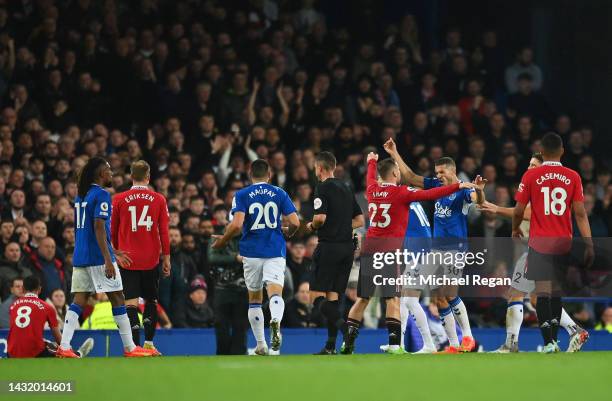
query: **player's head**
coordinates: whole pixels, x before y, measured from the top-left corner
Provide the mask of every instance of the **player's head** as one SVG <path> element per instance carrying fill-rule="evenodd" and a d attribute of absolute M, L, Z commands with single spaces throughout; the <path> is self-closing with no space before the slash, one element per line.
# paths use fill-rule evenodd
<path fill-rule="evenodd" d="M 528 168 L 529 169 L 535 168 L 541 166 L 544 160 L 542 154 L 539 152 L 537 152 L 533 154 L 530 160 Z"/>
<path fill-rule="evenodd" d="M 79 173 L 78 178 L 78 195 L 84 198 L 92 184 L 97 184 L 106 187 L 111 185 L 112 181 L 112 171 L 110 166 L 106 160 L 100 157 L 93 157 L 85 164 Z"/>
<path fill-rule="evenodd" d="M 398 164 L 391 158 L 387 158 L 377 163 L 377 167 L 378 173 L 381 178 L 383 182 L 396 184 L 399 183 L 401 175 Z"/>
<path fill-rule="evenodd" d="M 542 153 L 544 160 L 550 160 L 559 161 L 564 152 L 563 141 L 559 135 L 551 132 L 546 134 L 542 137 L 541 142 Z"/>
<path fill-rule="evenodd" d="M 330 152 L 324 151 L 318 153 L 315 157 L 315 164 L 314 162 L 316 176 L 320 181 L 324 177 L 332 175 L 336 168 L 336 157 Z"/>
<path fill-rule="evenodd" d="M 443 157 L 435 161 L 435 169 L 436 177 L 445 185 L 451 184 L 457 182 L 456 170 L 456 166 L 455 162 L 452 158 L 448 157 Z"/>
<path fill-rule="evenodd" d="M 132 180 L 134 184 L 148 185 L 150 178 L 150 166 L 145 160 L 139 160 L 132 163 L 130 168 L 130 172 Z"/>
<path fill-rule="evenodd" d="M 41 283 L 39 278 L 35 276 L 28 276 L 23 280 L 23 284 L 24 290 L 27 293 L 32 293 L 39 294 L 41 291 Z"/>
<path fill-rule="evenodd" d="M 253 183 L 260 182 L 269 182 L 270 178 L 271 178 L 270 167 L 267 161 L 262 159 L 257 159 L 251 163 L 249 174 Z"/>

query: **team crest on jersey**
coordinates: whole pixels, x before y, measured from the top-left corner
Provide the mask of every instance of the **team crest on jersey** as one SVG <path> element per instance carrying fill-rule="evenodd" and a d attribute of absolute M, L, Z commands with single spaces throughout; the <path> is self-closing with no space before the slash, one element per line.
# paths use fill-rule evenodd
<path fill-rule="evenodd" d="M 448 198 L 449 200 L 453 201 L 456 197 L 456 193 L 453 193 L 449 195 Z"/>

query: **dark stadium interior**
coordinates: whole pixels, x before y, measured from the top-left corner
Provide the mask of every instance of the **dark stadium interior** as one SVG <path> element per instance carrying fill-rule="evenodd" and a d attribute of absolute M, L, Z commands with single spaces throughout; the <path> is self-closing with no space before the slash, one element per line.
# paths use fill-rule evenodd
<path fill-rule="evenodd" d="M 405 160 L 419 175 L 432 176 L 434 160 L 444 155 L 455 158 L 460 179 L 472 181 L 478 173 L 489 179 L 485 192 L 489 201 L 510 208 L 521 176 L 542 135 L 555 130 L 565 142 L 564 164 L 581 173 L 593 236 L 608 237 L 612 231 L 611 137 L 608 117 L 612 109 L 609 52 L 611 1 L 540 1 L 268 0 L 0 0 L 0 300 L 0 328 L 4 328 L 14 278 L 35 274 L 43 280 L 43 299 L 60 289 L 67 297 L 53 302 L 61 318 L 69 302 L 74 240 L 72 203 L 76 195 L 75 174 L 91 156 L 107 157 L 114 171 L 112 193 L 130 188 L 129 163 L 142 158 L 151 163 L 153 187 L 169 199 L 173 276 L 161 280 L 159 301 L 167 313 L 166 327 L 214 327 L 215 291 L 228 278 L 239 281 L 239 275 L 209 263 L 210 235 L 224 231 L 234 192 L 248 184 L 247 165 L 256 158 L 268 158 L 273 172 L 272 182 L 289 192 L 304 223 L 313 220 L 314 153 L 329 149 L 340 161 L 336 174 L 363 199 L 365 156 L 369 150 L 385 155 L 382 143 L 394 137 Z M 316 237 L 300 233 L 288 244 L 285 294 L 287 305 L 285 323 L 291 327 L 323 327 L 321 315 L 311 314 L 304 293 Z M 510 221 L 472 209 L 469 214 L 470 230 L 476 236 L 510 236 Z M 567 307 L 584 327 L 612 330 L 609 309 L 590 303 Z M 503 326 L 505 308 L 475 301 L 469 305 L 475 327 Z M 37 248 L 49 236 L 57 247 L 53 257 Z M 341 303 L 345 314 L 355 298 L 354 282 Z M 536 324 L 534 312 L 526 315 L 525 325 Z M 192 296 L 201 289 L 207 296 Z"/>

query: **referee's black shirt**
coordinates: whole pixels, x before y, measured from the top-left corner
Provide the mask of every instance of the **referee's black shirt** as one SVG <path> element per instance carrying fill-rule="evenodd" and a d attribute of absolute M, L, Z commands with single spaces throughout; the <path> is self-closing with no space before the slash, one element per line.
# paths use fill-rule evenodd
<path fill-rule="evenodd" d="M 326 218 L 325 222 L 317 231 L 319 242 L 341 242 L 352 241 L 352 219 L 357 216 L 363 214 L 356 200 L 352 190 L 340 180 L 336 178 L 329 178 L 324 181 L 319 183 L 315 189 L 314 210 L 314 214 L 325 214 Z"/>

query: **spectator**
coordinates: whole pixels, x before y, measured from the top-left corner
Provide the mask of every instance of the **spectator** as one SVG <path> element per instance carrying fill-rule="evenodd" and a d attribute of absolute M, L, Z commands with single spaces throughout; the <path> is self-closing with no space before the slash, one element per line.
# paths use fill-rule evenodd
<path fill-rule="evenodd" d="M 287 303 L 285 308 L 284 317 L 282 322 L 284 327 L 293 328 L 306 328 L 323 327 L 322 317 L 318 311 L 314 310 L 312 304 L 310 304 L 309 282 L 303 282 L 299 285 L 294 297 Z"/>
<path fill-rule="evenodd" d="M 42 285 L 42 291 L 40 295 L 43 299 L 49 297 L 54 290 L 61 289 L 65 292 L 69 281 L 62 261 L 56 257 L 56 244 L 52 237 L 45 237 L 39 241 L 39 245 L 36 249 L 30 256 L 30 263 L 34 270 L 40 277 Z"/>
<path fill-rule="evenodd" d="M 199 275 L 196 275 L 190 284 L 189 293 L 189 297 L 187 301 L 185 322 L 183 327 L 194 328 L 205 328 L 212 327 L 214 323 L 214 314 L 212 309 L 207 302 L 207 293 L 208 287 L 203 277 Z"/>
<path fill-rule="evenodd" d="M 67 311 L 66 297 L 65 293 L 61 288 L 57 288 L 50 293 L 50 297 L 45 301 L 55 308 L 58 321 L 58 328 L 61 330 L 63 327 L 64 322 Z"/>
<path fill-rule="evenodd" d="M 298 286 L 305 281 L 309 281 L 309 275 L 311 263 L 310 259 L 305 257 L 306 249 L 304 242 L 300 240 L 292 240 L 289 245 L 289 254 L 287 260 L 287 264 L 292 276 L 294 285 Z"/>
<path fill-rule="evenodd" d="M 510 94 L 513 94 L 519 91 L 519 77 L 523 74 L 527 74 L 532 78 L 533 90 L 537 91 L 541 90 L 543 82 L 542 72 L 539 66 L 536 65 L 533 61 L 533 50 L 529 47 L 522 47 L 517 55 L 515 63 L 507 68 L 505 72 L 505 80 L 507 89 Z"/>
<path fill-rule="evenodd" d="M 20 297 L 24 295 L 23 282 L 23 278 L 15 278 L 11 280 L 10 288 L 10 292 L 8 296 L 4 298 L 0 304 L 0 329 L 5 329 L 9 328 L 10 323 L 9 318 L 9 311 L 10 307 L 15 300 Z"/>
<path fill-rule="evenodd" d="M 600 320 L 595 326 L 595 330 L 605 330 L 612 334 L 612 307 L 608 306 L 602 313 Z"/>
<path fill-rule="evenodd" d="M 3 258 L 0 262 L 0 298 L 3 300 L 7 298 L 11 291 L 10 289 L 13 283 L 12 281 L 17 278 L 24 278 L 33 274 L 33 270 L 28 265 L 22 258 L 21 249 L 18 243 L 14 242 L 10 242 L 5 248 Z"/>

